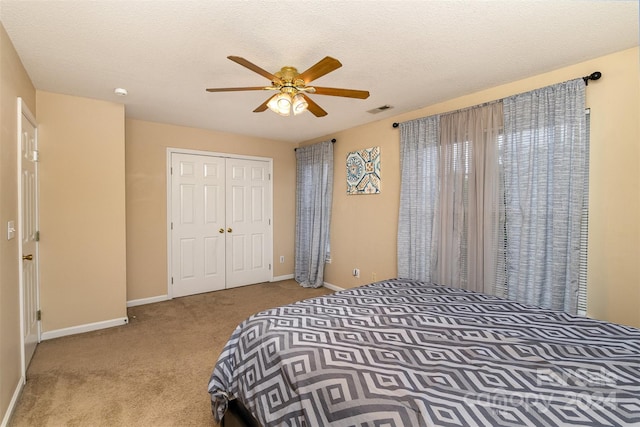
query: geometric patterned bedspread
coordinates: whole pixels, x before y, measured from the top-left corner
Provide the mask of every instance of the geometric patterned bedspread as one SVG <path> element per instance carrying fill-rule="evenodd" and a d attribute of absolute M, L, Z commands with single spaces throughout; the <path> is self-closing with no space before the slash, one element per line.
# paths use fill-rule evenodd
<path fill-rule="evenodd" d="M 522 426 L 640 426 L 640 330 L 633 328 L 529 306 L 492 296 L 415 281 L 395 279 L 376 283 L 268 310 L 252 316 L 238 326 L 220 356 L 209 382 L 214 417 L 219 420 L 225 412 L 228 400 L 238 398 L 263 426 Z"/>

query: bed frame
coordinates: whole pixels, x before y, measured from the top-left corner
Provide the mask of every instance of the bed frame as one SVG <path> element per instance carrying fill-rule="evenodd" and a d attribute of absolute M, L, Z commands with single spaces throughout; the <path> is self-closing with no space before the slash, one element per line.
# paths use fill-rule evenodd
<path fill-rule="evenodd" d="M 234 399 L 229 402 L 227 411 L 224 416 L 220 427 L 260 427 L 259 423 L 238 399 Z"/>

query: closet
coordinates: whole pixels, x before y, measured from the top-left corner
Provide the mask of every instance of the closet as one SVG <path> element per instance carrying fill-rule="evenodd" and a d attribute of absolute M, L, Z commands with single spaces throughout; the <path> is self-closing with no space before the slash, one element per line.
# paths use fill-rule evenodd
<path fill-rule="evenodd" d="M 272 233 L 271 214 L 272 210 L 271 159 L 254 158 L 186 152 L 170 152 L 169 219 L 169 252 L 170 264 L 169 297 L 178 297 L 268 281 L 272 279 Z"/>

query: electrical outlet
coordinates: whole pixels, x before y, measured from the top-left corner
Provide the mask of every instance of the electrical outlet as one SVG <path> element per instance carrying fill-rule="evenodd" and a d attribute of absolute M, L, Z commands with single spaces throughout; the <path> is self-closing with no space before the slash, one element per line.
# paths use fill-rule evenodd
<path fill-rule="evenodd" d="M 377 274 L 376 272 L 372 272 L 372 273 L 371 277 L 372 281 L 376 281 L 377 279 Z"/>
<path fill-rule="evenodd" d="M 280 256 L 280 262 L 281 264 L 285 262 L 285 258 L 284 256 Z"/>
<path fill-rule="evenodd" d="M 359 278 L 360 276 L 360 270 L 358 268 L 354 268 L 356 269 L 353 269 L 353 273 L 352 273 L 354 277 Z"/>

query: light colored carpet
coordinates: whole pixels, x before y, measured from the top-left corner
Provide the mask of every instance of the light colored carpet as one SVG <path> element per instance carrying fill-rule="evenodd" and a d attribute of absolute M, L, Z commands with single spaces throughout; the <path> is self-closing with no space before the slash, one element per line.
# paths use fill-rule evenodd
<path fill-rule="evenodd" d="M 249 315 L 265 309 L 333 292 L 325 288 L 313 289 L 302 288 L 292 280 L 261 284 L 180 298 L 169 301 L 129 308 L 128 313 L 130 320 L 128 325 L 46 341 L 39 345 L 27 373 L 27 382 L 9 426 L 13 427 L 38 426 L 214 426 L 207 389 L 207 384 L 214 365 L 225 343 L 236 326 Z"/>

